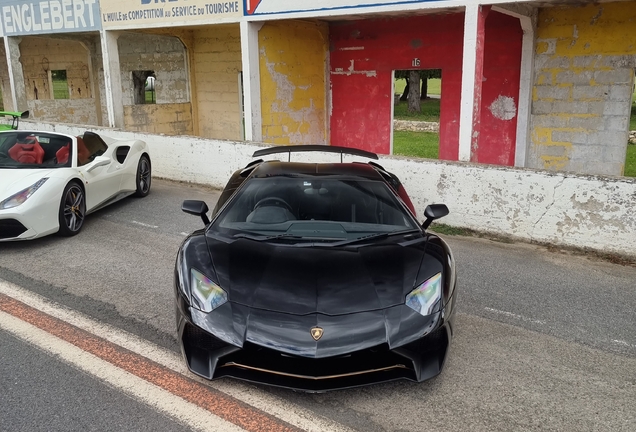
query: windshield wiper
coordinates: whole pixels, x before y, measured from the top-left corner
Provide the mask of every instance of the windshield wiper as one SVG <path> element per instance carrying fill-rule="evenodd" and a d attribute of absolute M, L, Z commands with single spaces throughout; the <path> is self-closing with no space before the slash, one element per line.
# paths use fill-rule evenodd
<path fill-rule="evenodd" d="M 404 230 L 387 232 L 372 234 L 357 238 L 334 243 L 331 243 L 330 246 L 338 246 L 349 245 L 364 241 L 373 240 L 384 238 L 397 235 L 404 235 L 416 233 L 421 233 L 421 229 L 407 229 L 409 230 Z"/>
<path fill-rule="evenodd" d="M 275 235 L 254 235 L 243 233 L 239 233 L 232 236 L 235 238 L 243 238 L 251 240 L 259 241 L 263 241 L 281 238 L 292 239 L 305 239 L 308 237 L 304 237 L 286 233 Z"/>

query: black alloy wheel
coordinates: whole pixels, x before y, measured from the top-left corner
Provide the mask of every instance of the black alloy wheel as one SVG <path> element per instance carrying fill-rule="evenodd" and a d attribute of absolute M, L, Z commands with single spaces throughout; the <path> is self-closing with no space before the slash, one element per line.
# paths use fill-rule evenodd
<path fill-rule="evenodd" d="M 65 188 L 63 193 L 59 211 L 59 229 L 58 234 L 65 236 L 72 236 L 78 234 L 83 226 L 86 210 L 85 194 L 81 186 L 76 182 L 70 182 Z"/>
<path fill-rule="evenodd" d="M 148 195 L 150 190 L 151 182 L 151 165 L 148 156 L 144 154 L 141 157 L 139 161 L 138 166 L 136 178 L 136 189 L 135 196 L 140 197 L 144 197 Z"/>

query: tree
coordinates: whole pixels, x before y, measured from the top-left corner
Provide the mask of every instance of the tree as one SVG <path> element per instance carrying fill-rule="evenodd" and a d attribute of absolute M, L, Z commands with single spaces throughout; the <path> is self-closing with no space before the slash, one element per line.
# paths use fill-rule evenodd
<path fill-rule="evenodd" d="M 420 96 L 420 71 L 415 70 L 411 70 L 409 74 L 408 84 L 409 88 L 408 99 L 408 113 L 421 113 Z"/>
<path fill-rule="evenodd" d="M 427 97 L 428 79 L 431 78 L 441 78 L 441 69 L 431 69 L 429 70 L 419 70 L 420 76 L 421 82 L 422 80 L 421 86 L 420 99 L 425 100 L 428 96 Z M 408 101 L 408 95 L 410 90 L 409 81 L 410 70 L 395 70 L 395 79 L 406 79 L 406 86 L 402 95 L 400 98 L 400 101 Z"/>

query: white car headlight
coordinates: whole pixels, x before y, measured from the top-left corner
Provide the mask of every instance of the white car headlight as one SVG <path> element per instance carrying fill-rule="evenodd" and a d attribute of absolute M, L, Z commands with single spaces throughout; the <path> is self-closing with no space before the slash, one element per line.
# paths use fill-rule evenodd
<path fill-rule="evenodd" d="M 203 274 L 194 269 L 191 269 L 191 288 L 192 302 L 194 307 L 204 312 L 209 313 L 223 304 L 227 302 L 227 293 L 220 287 Z"/>
<path fill-rule="evenodd" d="M 31 186 L 19 192 L 0 202 L 0 209 L 8 209 L 16 207 L 22 204 L 46 182 L 49 178 L 42 178 L 35 183 Z"/>
<path fill-rule="evenodd" d="M 424 316 L 429 315 L 433 312 L 435 306 L 441 297 L 441 273 L 438 273 L 417 287 L 406 296 L 406 305 L 417 312 Z"/>

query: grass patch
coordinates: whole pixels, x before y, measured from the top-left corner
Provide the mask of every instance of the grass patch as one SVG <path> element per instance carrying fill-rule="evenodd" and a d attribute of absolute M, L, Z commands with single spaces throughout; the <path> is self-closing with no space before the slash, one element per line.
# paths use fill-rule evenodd
<path fill-rule="evenodd" d="M 53 80 L 53 87 L 54 99 L 58 100 L 59 99 L 69 99 L 70 95 L 69 94 L 68 84 L 66 80 Z"/>
<path fill-rule="evenodd" d="M 429 230 L 439 234 L 445 235 L 462 236 L 473 236 L 475 232 L 467 228 L 463 228 L 453 227 L 445 224 L 439 223 L 434 223 L 430 225 Z"/>
<path fill-rule="evenodd" d="M 440 99 L 427 99 L 421 101 L 421 113 L 408 113 L 408 101 L 401 101 L 396 105 L 394 107 L 394 119 L 405 120 L 418 121 L 439 122 L 440 118 Z"/>
<path fill-rule="evenodd" d="M 629 130 L 631 131 L 636 130 L 636 94 L 634 94 L 633 99 L 634 102 L 632 104 L 630 121 L 630 125 Z"/>
<path fill-rule="evenodd" d="M 636 177 L 636 144 L 628 144 L 625 163 L 624 176 L 629 177 Z"/>
<path fill-rule="evenodd" d="M 433 159 L 439 159 L 439 134 L 431 132 L 394 131 L 393 136 L 393 154 L 397 155 Z"/>
<path fill-rule="evenodd" d="M 441 95 L 441 79 L 435 78 L 429 78 L 428 81 L 428 87 L 427 94 L 430 95 L 437 95 L 437 96 Z M 404 90 L 406 86 L 406 79 L 395 79 L 394 84 L 394 92 L 396 93 L 403 94 Z"/>

